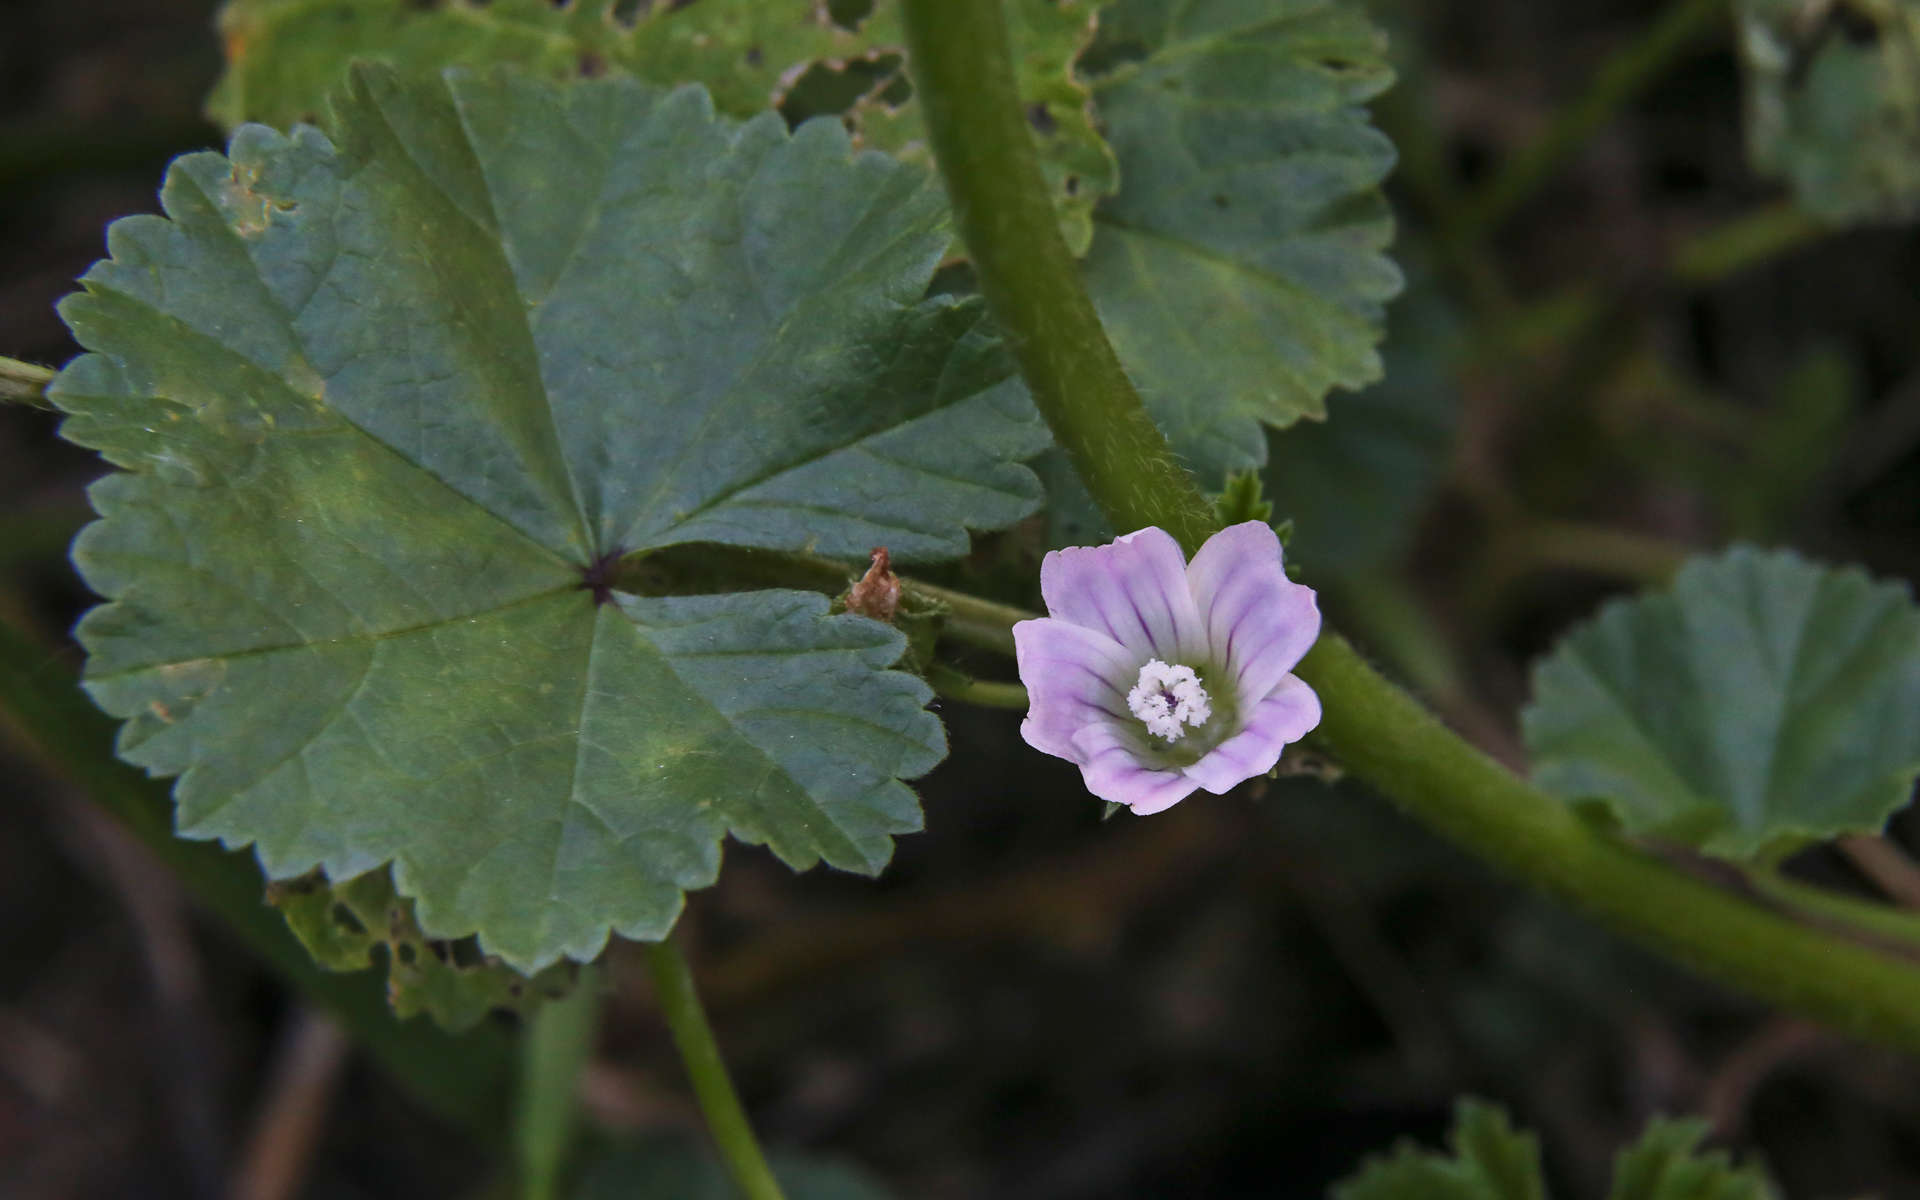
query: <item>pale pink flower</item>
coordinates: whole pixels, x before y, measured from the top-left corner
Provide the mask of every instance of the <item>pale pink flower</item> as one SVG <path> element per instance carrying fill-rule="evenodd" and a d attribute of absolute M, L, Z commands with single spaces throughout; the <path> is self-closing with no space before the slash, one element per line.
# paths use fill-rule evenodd
<path fill-rule="evenodd" d="M 1320 722 L 1321 704 L 1310 687 L 1290 672 L 1318 636 L 1320 621 L 1314 591 L 1287 578 L 1275 532 L 1259 520 L 1228 527 L 1208 540 L 1188 564 L 1173 537 L 1152 526 L 1103 546 L 1063 549 L 1046 555 L 1040 581 L 1049 616 L 1013 626 L 1019 671 L 1031 705 L 1021 733 L 1030 746 L 1080 765 L 1089 792 L 1143 814 L 1163 811 L 1200 787 L 1216 795 L 1274 768 L 1285 745 L 1298 740 Z"/>

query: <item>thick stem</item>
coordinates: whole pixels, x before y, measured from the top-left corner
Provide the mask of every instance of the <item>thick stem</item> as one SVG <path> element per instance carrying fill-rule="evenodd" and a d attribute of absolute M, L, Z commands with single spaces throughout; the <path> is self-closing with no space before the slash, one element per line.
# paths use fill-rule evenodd
<path fill-rule="evenodd" d="M 1061 238 L 1027 123 L 1019 110 L 1005 26 L 997 5 L 986 0 L 922 0 L 907 6 L 912 72 L 963 239 L 978 273 L 980 287 L 1013 347 L 1034 400 L 1092 496 L 1119 531 L 1158 525 L 1192 552 L 1214 531 L 1214 513 L 1141 404 L 1107 404 L 1105 397 L 1134 394 L 1079 278 L 1077 263 Z"/>
<path fill-rule="evenodd" d="M 658 1002 L 688 1074 L 698 1102 L 725 1167 L 743 1195 L 750 1200 L 783 1200 L 782 1191 L 765 1159 L 731 1081 L 697 993 L 688 963 L 674 942 L 646 943 L 646 958 Z"/>
<path fill-rule="evenodd" d="M 1920 1051 L 1920 967 L 1844 943 L 1726 893 L 1587 828 L 1567 807 L 1512 774 L 1453 734 L 1414 700 L 1371 669 L 1341 637 L 1328 630 L 1297 671 L 1320 694 L 1326 714 L 1318 737 L 1359 777 L 1465 848 L 1716 979 L 1854 1032 Z M 1055 438 L 1091 470 L 1090 489 L 1117 527 L 1158 524 L 1191 545 L 1213 531 L 1213 518 L 1115 362 L 1058 233 L 1019 118 L 999 0 L 905 0 L 913 68 L 934 146 L 990 307 L 1012 339 Z"/>

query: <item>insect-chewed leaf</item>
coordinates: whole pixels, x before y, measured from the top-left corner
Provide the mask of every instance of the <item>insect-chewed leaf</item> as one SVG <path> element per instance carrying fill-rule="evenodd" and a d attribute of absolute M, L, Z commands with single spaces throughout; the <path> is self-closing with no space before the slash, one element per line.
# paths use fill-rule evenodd
<path fill-rule="evenodd" d="M 837 124 L 722 120 L 698 88 L 660 94 L 628 80 L 556 86 L 500 74 L 408 82 L 369 67 L 337 105 L 338 148 L 315 130 L 240 129 L 227 155 L 193 154 L 173 165 L 162 198 L 168 216 L 124 219 L 63 313 L 86 348 L 49 392 L 69 415 L 63 433 L 122 467 L 92 490 L 101 519 L 76 542 L 75 563 L 108 602 L 82 621 L 90 693 L 125 725 L 121 754 L 156 774 L 175 775 L 181 831 L 255 846 L 270 875 L 351 877 L 389 860 L 429 937 L 479 936 L 484 949 L 523 971 L 597 953 L 608 932 L 663 936 L 688 889 L 711 882 L 728 829 L 802 868 L 818 861 L 872 873 L 921 816 L 902 779 L 928 771 L 944 751 L 923 683 L 888 668 L 903 650 L 899 633 L 798 592 L 646 599 L 611 591 L 602 568 L 620 553 L 700 540 L 860 557 L 878 541 L 906 560 L 964 553 L 970 528 L 1002 527 L 1036 507 L 1040 489 L 1020 462 L 1047 440 L 974 303 L 920 299 L 948 238 L 943 203 L 924 172 L 851 148 Z"/>
<path fill-rule="evenodd" d="M 1909 222 L 1920 217 L 1920 0 L 1822 0 L 1741 0 L 1737 7 L 1745 81 L 1746 135 L 1750 160 L 1758 172 L 1788 180 L 1800 208 L 1830 223 Z"/>
<path fill-rule="evenodd" d="M 374 61 L 410 71 L 512 65 L 554 81 L 622 71 L 656 86 L 701 83 L 723 113 L 746 118 L 776 106 L 791 116 L 839 115 L 860 145 L 931 163 L 927 133 L 906 72 L 907 45 L 898 0 L 872 0 L 857 20 L 840 17 L 820 0 L 716 0 L 643 6 L 631 21 L 616 15 L 613 0 L 321 0 L 229 0 L 221 15 L 228 67 L 208 101 L 208 113 L 229 128 L 249 120 L 279 125 L 324 119 L 324 99 L 351 61 Z M 1095 127 L 1085 85 L 1074 77 L 1071 64 L 1092 37 L 1095 12 L 1105 0 L 1018 0 L 1007 7 L 1017 81 L 1064 234 L 1079 254 L 1091 239 L 1093 206 L 1119 184 L 1113 155 Z"/>
<path fill-rule="evenodd" d="M 1123 187 L 1097 210 L 1095 239 L 1085 262 L 1086 279 L 1111 338 L 1158 423 L 1208 487 L 1220 486 L 1226 471 L 1260 466 L 1267 454 L 1261 423 L 1279 426 L 1325 415 L 1324 397 L 1332 387 L 1358 388 L 1378 378 L 1384 303 L 1401 289 L 1400 273 L 1384 253 L 1393 223 L 1379 185 L 1396 158 L 1391 143 L 1371 125 L 1362 104 L 1391 83 L 1382 33 L 1349 0 L 1321 0 L 1275 5 L 1259 0 L 1193 5 L 1171 0 L 1120 0 L 1102 15 L 1100 37 L 1088 53 L 1097 110 L 1118 160 Z"/>
<path fill-rule="evenodd" d="M 1522 717 L 1539 784 L 1571 801 L 1601 800 L 1628 831 L 1683 840 L 1716 854 L 1744 858 L 1810 838 L 1877 829 L 1893 811 L 1909 802 L 1920 754 L 1920 616 L 1903 586 L 1873 582 L 1861 571 L 1826 569 L 1784 552 L 1737 548 L 1722 556 L 1688 563 L 1669 592 L 1612 604 L 1594 621 L 1574 631 L 1533 671 L 1533 701 Z"/>

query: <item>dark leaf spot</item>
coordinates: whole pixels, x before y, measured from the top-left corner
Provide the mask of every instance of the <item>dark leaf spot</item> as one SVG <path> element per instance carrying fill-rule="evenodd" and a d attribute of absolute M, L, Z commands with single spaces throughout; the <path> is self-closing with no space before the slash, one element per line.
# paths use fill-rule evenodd
<path fill-rule="evenodd" d="M 1027 113 L 1028 120 L 1033 129 L 1044 135 L 1050 135 L 1057 131 L 1057 122 L 1045 104 L 1037 102 L 1029 106 Z"/>

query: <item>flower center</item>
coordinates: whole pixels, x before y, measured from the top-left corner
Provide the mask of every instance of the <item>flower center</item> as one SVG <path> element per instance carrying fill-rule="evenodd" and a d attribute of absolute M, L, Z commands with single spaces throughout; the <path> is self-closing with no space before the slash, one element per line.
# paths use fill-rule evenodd
<path fill-rule="evenodd" d="M 1169 742 L 1179 741 L 1186 732 L 1185 726 L 1200 727 L 1211 717 L 1210 699 L 1192 667 L 1151 659 L 1141 668 L 1137 681 L 1127 697 L 1129 710 L 1144 722 L 1149 732 Z"/>

